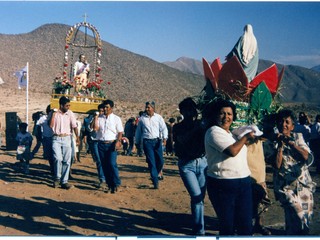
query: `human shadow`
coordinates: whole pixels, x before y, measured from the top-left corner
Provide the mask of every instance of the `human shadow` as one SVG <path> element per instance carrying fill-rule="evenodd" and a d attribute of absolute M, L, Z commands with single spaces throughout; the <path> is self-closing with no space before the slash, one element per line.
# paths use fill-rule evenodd
<path fill-rule="evenodd" d="M 140 215 L 138 216 L 145 215 L 139 220 L 147 227 L 152 227 L 156 226 L 159 228 L 171 233 L 179 234 L 183 233 L 187 235 L 192 235 L 192 218 L 191 213 L 189 214 L 169 212 L 162 212 L 154 209 L 149 211 L 139 210 L 135 210 L 126 208 L 122 208 L 122 209 L 131 213 L 135 215 Z M 218 218 L 205 216 L 205 229 L 210 229 L 210 232 L 218 231 Z"/>
<path fill-rule="evenodd" d="M 30 173 L 27 175 L 24 173 L 19 162 L 18 161 L 14 163 L 4 162 L 0 162 L 0 172 L 1 178 L 3 181 L 10 182 L 15 182 L 36 184 L 50 184 L 52 178 L 50 174 L 49 166 L 47 166 L 44 164 L 30 164 Z"/>
<path fill-rule="evenodd" d="M 43 197 L 34 197 L 30 199 L 20 199 L 4 196 L 0 196 L 0 210 L 2 213 L 0 217 L 0 224 L 7 228 L 12 228 L 29 235 L 46 235 L 50 236 L 57 235 L 85 235 L 85 232 L 89 230 L 96 232 L 96 235 L 120 235 L 124 236 L 135 235 L 163 235 L 164 230 L 179 234 L 188 234 L 191 230 L 187 227 L 189 223 L 187 222 L 188 216 L 185 214 L 176 214 L 171 212 L 147 211 L 140 210 L 136 211 L 125 209 L 114 210 L 104 207 L 76 202 L 57 201 Z M 71 230 L 71 226 L 76 226 L 83 231 L 79 233 Z M 209 217 L 210 226 L 217 226 L 214 219 Z M 46 218 L 55 219 L 50 223 L 46 222 Z"/>

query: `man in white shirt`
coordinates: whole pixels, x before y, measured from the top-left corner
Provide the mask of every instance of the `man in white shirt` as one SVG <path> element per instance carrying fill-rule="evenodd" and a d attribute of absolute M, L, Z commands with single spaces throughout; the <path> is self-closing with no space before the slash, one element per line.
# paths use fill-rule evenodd
<path fill-rule="evenodd" d="M 107 184 L 112 193 L 116 193 L 117 189 L 121 184 L 121 182 L 117 165 L 117 149 L 121 149 L 121 139 L 124 131 L 122 123 L 121 118 L 113 113 L 114 104 L 112 100 L 106 100 L 103 102 L 105 105 L 104 115 L 96 115 L 92 124 L 93 130 L 97 132 L 96 138 L 99 142 L 98 143 L 98 149 L 102 167 L 106 180 Z"/>
<path fill-rule="evenodd" d="M 41 116 L 39 120 L 38 120 L 36 124 L 40 126 L 41 126 L 42 134 L 43 154 L 44 159 L 47 159 L 49 162 L 50 170 L 52 175 L 54 175 L 54 163 L 53 156 L 52 143 L 53 131 L 50 127 L 48 123 L 48 114 L 49 114 L 51 110 L 49 104 L 46 109 L 46 115 Z"/>
<path fill-rule="evenodd" d="M 154 189 L 158 189 L 158 176 L 162 169 L 164 164 L 163 154 L 163 150 L 162 145 L 166 145 L 166 140 L 168 137 L 168 132 L 167 127 L 164 120 L 161 115 L 155 113 L 155 104 L 152 100 L 152 102 L 146 102 L 145 113 L 141 117 L 137 126 L 135 137 L 136 144 L 139 144 L 142 138 L 143 143 L 143 147 L 148 165 Z"/>

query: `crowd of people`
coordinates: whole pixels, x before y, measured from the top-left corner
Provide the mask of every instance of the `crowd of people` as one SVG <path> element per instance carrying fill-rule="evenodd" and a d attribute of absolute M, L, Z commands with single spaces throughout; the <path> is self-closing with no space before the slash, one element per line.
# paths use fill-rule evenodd
<path fill-rule="evenodd" d="M 153 101 L 146 102 L 145 109 L 137 118 L 132 117 L 123 125 L 120 117 L 113 113 L 114 104 L 112 100 L 106 100 L 98 106 L 97 111 L 85 117 L 82 124 L 70 109 L 70 100 L 64 96 L 59 99 L 60 109 L 46 109 L 46 114 L 42 114 L 35 123 L 41 127 L 41 142 L 43 146 L 43 157 L 48 160 L 53 180 L 53 188 L 60 187 L 67 190 L 73 187 L 69 182 L 72 162 L 76 159 L 76 148 L 82 140 L 87 147 L 86 151 L 91 154 L 97 170 L 98 188 L 105 188 L 106 192 L 116 193 L 121 184 L 121 180 L 117 164 L 118 152 L 129 156 L 145 154 L 153 189 L 159 189 L 159 183 L 163 178 L 164 154 L 177 157 L 180 177 L 189 194 L 193 235 L 205 235 L 204 200 L 206 193 L 217 215 L 220 235 L 251 235 L 255 233 L 270 235 L 270 230 L 263 226 L 263 213 L 271 205 L 266 184 L 266 166 L 264 150 L 264 142 L 271 142 L 273 149 L 270 159 L 274 170 L 273 180 L 275 197 L 284 209 L 286 231 L 288 235 L 303 235 L 308 234 L 313 213 L 315 185 L 311 178 L 308 168 L 313 164 L 319 166 L 318 144 L 320 140 L 320 118 L 317 114 L 314 124 L 310 124 L 310 120 L 304 112 L 300 112 L 297 122 L 293 111 L 284 109 L 276 114 L 272 133 L 264 134 L 254 125 L 233 129 L 232 124 L 237 119 L 236 108 L 232 101 L 224 100 L 215 101 L 207 105 L 201 112 L 195 100 L 189 97 L 180 102 L 179 107 L 181 118 L 177 123 L 170 118 L 166 123 L 161 115 L 155 112 L 156 107 Z M 25 174 L 29 174 L 29 162 L 35 155 L 31 149 L 33 138 L 27 130 L 27 123 L 20 123 L 17 138 L 18 145 L 17 157 Z M 171 147 L 167 143 L 171 136 Z M 38 143 L 34 148 L 39 149 Z"/>
<path fill-rule="evenodd" d="M 117 188 L 121 185 L 117 163 L 118 152 L 122 150 L 124 155 L 133 156 L 133 150 L 136 149 L 137 156 L 141 157 L 145 155 L 150 173 L 154 190 L 158 189 L 159 181 L 163 179 L 162 170 L 164 163 L 163 154 L 168 136 L 168 127 L 161 115 L 155 113 L 155 103 L 152 101 L 146 103 L 144 111 L 139 112 L 139 118 L 130 117 L 123 127 L 121 118 L 113 113 L 114 104 L 112 100 L 106 100 L 98 106 L 97 111 L 91 113 L 83 119 L 83 123 L 79 121 L 74 113 L 70 109 L 70 101 L 67 97 L 63 96 L 59 99 L 59 109 L 50 109 L 50 105 L 46 108 L 46 113 L 40 111 L 33 114 L 34 128 L 31 135 L 27 130 L 27 123 L 22 123 L 16 139 L 24 154 L 18 154 L 17 158 L 21 163 L 21 167 L 27 175 L 30 160 L 34 158 L 42 144 L 43 146 L 43 158 L 48 160 L 53 178 L 53 187 L 56 188 L 60 186 L 64 189 L 69 189 L 73 187 L 68 182 L 71 177 L 71 167 L 74 162 L 80 162 L 80 153 L 79 148 L 85 146 L 86 152 L 91 154 L 92 158 L 96 165 L 99 182 L 96 186 L 112 193 L 117 192 Z M 33 139 L 32 134 L 37 140 L 35 147 L 31 149 Z M 173 155 L 173 143 L 171 139 L 171 155 Z"/>
<path fill-rule="evenodd" d="M 273 151 L 271 159 L 274 172 L 273 178 L 275 199 L 280 202 L 284 210 L 286 235 L 304 235 L 308 234 L 313 213 L 315 184 L 312 180 L 308 169 L 313 161 L 313 154 L 308 145 L 299 131 L 301 123 L 296 122 L 295 114 L 291 110 L 283 109 L 276 114 L 274 132 L 265 135 L 254 125 L 232 129 L 233 122 L 237 119 L 236 112 L 236 107 L 231 101 L 223 100 L 209 104 L 202 113 L 202 121 L 197 120 L 196 104 L 188 97 L 180 103 L 179 108 L 184 118 L 182 122 L 174 126 L 175 152 L 179 159 L 179 169 L 181 177 L 190 195 L 194 234 L 202 236 L 205 232 L 203 218 L 203 201 L 206 190 L 219 221 L 219 235 L 250 235 L 257 233 L 264 235 L 270 235 L 271 231 L 263 226 L 262 215 L 271 203 L 266 184 L 266 166 L 264 154 L 263 142 L 271 142 L 273 146 Z M 319 123 L 315 122 L 310 129 L 319 129 Z M 318 140 L 320 136 L 317 130 Z"/>
<path fill-rule="evenodd" d="M 255 233 L 270 235 L 271 231 L 264 227 L 262 215 L 271 204 L 266 183 L 266 165 L 264 147 L 266 142 L 273 147 L 269 156 L 274 172 L 273 177 L 274 195 L 284 209 L 285 227 L 287 235 L 304 235 L 308 234 L 313 213 L 315 185 L 309 173 L 309 168 L 313 163 L 320 172 L 320 115 L 316 116 L 315 123 L 311 124 L 307 114 L 300 112 L 297 122 L 293 111 L 286 109 L 280 110 L 275 116 L 275 121 L 264 134 L 255 124 L 233 130 L 233 124 L 237 119 L 236 105 L 231 101 L 223 99 L 212 101 L 203 108 L 199 108 L 195 100 L 189 97 L 179 103 L 180 116 L 176 121 L 172 116 L 166 123 L 163 117 L 156 112 L 155 101 L 146 102 L 144 111 L 139 112 L 139 117 L 130 117 L 123 126 L 121 118 L 113 113 L 114 104 L 113 100 L 106 100 L 98 106 L 97 111 L 85 118 L 81 127 L 70 107 L 70 100 L 64 96 L 59 99 L 59 109 L 47 108 L 46 113 L 38 119 L 36 125 L 41 126 L 41 134 L 36 135 L 37 144 L 34 150 L 30 151 L 33 138 L 26 130 L 26 123 L 21 123 L 17 139 L 19 145 L 17 158 L 23 165 L 24 172 L 28 174 L 29 162 L 42 144 L 45 158 L 49 160 L 50 169 L 53 177 L 53 187 L 60 187 L 67 190 L 73 187 L 68 182 L 73 159 L 77 159 L 75 150 L 82 138 L 96 165 L 99 188 L 104 187 L 112 193 L 116 193 L 121 184 L 117 163 L 118 151 L 122 150 L 124 155 L 133 156 L 134 148 L 138 157 L 145 156 L 153 188 L 158 190 L 159 182 L 163 180 L 164 154 L 177 157 L 179 173 L 190 198 L 192 229 L 194 235 L 205 235 L 204 198 L 207 193 L 219 221 L 219 235 L 251 235 Z M 251 24 L 244 27 L 244 32 L 226 59 L 237 56 L 249 80 L 253 79 L 257 72 L 258 60 L 258 47 Z M 88 74 L 89 68 L 84 56 L 79 56 L 79 69 L 74 75 Z"/>

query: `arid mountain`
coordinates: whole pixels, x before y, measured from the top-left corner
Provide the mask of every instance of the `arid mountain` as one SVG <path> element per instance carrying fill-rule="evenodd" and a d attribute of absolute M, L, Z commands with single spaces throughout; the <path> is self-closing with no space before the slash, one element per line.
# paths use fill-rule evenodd
<path fill-rule="evenodd" d="M 296 103 L 310 103 L 320 105 L 320 97 L 319 93 L 320 85 L 320 73 L 310 69 L 298 66 L 290 65 L 285 66 L 280 64 L 276 64 L 279 71 L 284 67 L 285 69 L 284 75 L 279 90 L 281 94 L 281 98 L 283 102 Z M 260 60 L 259 63 L 258 72 L 262 71 L 273 64 L 273 62 L 264 60 Z"/>
<path fill-rule="evenodd" d="M 105 41 L 101 41 L 103 45 L 101 63 L 102 70 L 101 74 L 104 81 L 104 85 L 105 91 L 108 97 L 114 100 L 130 102 L 144 102 L 151 99 L 159 103 L 177 103 L 185 97 L 199 94 L 205 85 L 204 77 L 180 71 L 157 62 L 147 57 L 135 54 L 126 50 L 118 48 Z M 24 67 L 28 61 L 29 64 L 30 91 L 35 91 L 51 93 L 53 80 L 58 75 L 62 75 L 63 71 L 65 38 L 67 32 L 71 26 L 60 24 L 46 24 L 29 33 L 24 34 L 10 35 L 0 34 L 0 57 L 2 64 L 0 71 L 0 76 L 5 82 L 1 87 L 8 88 L 17 88 L 17 79 L 13 74 Z M 74 62 L 78 60 L 78 53 L 69 52 L 69 57 Z M 89 63 L 94 61 L 87 56 Z M 109 85 L 105 84 L 108 82 L 112 83 Z"/>
<path fill-rule="evenodd" d="M 313 67 L 310 69 L 318 72 L 320 72 L 320 65 L 318 65 Z"/>
<path fill-rule="evenodd" d="M 108 98 L 118 101 L 141 103 L 151 99 L 159 103 L 176 104 L 184 97 L 198 95 L 206 84 L 202 75 L 202 62 L 185 57 L 177 59 L 176 64 L 167 62 L 165 64 L 159 63 L 147 57 L 139 55 L 117 47 L 103 40 L 103 47 L 101 63 L 102 69 L 101 75 L 104 80 L 104 88 Z M 0 76 L 4 81 L 3 88 L 17 88 L 17 80 L 13 73 L 22 68 L 29 62 L 30 74 L 30 91 L 51 93 L 54 76 L 61 75 L 63 71 L 65 36 L 71 26 L 60 24 L 46 24 L 29 33 L 12 35 L 0 34 L 0 57 L 2 64 L 0 71 Z M 281 97 L 284 102 L 300 102 L 320 103 L 320 96 L 317 91 L 320 87 L 320 73 L 316 71 L 297 66 L 285 66 L 285 74 L 281 86 Z M 260 59 L 258 72 L 263 70 L 270 66 L 273 62 Z M 77 61 L 79 52 L 86 49 L 81 49 L 76 52 L 69 53 L 69 57 L 73 62 Z M 93 57 L 87 54 L 89 62 L 93 62 Z M 283 66 L 277 64 L 279 72 Z M 107 86 L 107 82 L 112 83 Z"/>
<path fill-rule="evenodd" d="M 290 65 L 286 66 L 280 64 L 276 64 L 279 71 L 285 66 L 285 71 L 280 87 L 280 97 L 281 101 L 285 102 L 294 103 L 307 103 L 320 104 L 320 97 L 319 93 L 320 85 L 320 72 L 316 67 L 309 69 L 303 67 Z M 202 66 L 202 62 L 201 61 L 183 57 L 178 59 L 174 62 L 165 62 L 164 64 L 178 69 L 182 71 L 190 72 L 196 74 L 203 74 L 203 70 L 199 71 Z M 271 66 L 273 62 L 266 60 L 260 60 L 259 62 L 258 73 L 266 69 Z"/>
<path fill-rule="evenodd" d="M 181 57 L 174 61 L 170 61 L 164 62 L 164 64 L 173 68 L 177 69 L 181 71 L 187 72 L 200 75 L 203 75 L 203 67 L 201 61 L 192 59 L 193 58 Z"/>

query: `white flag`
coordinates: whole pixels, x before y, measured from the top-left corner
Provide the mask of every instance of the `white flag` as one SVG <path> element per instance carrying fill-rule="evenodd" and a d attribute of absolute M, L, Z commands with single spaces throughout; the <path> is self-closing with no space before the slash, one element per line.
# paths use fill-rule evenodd
<path fill-rule="evenodd" d="M 27 72 L 27 66 L 24 67 L 24 68 L 19 71 L 16 72 L 15 75 L 18 79 L 18 88 L 21 89 L 21 87 L 26 87 L 27 85 L 27 80 L 28 82 L 27 75 L 28 75 Z"/>
<path fill-rule="evenodd" d="M 0 77 L 0 85 L 4 83 L 3 79 Z"/>

